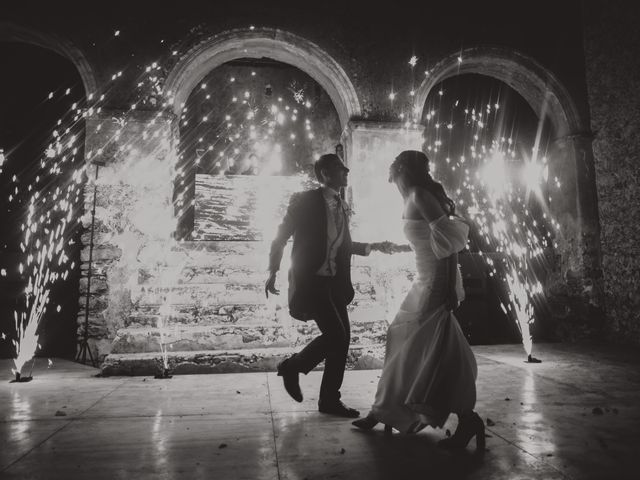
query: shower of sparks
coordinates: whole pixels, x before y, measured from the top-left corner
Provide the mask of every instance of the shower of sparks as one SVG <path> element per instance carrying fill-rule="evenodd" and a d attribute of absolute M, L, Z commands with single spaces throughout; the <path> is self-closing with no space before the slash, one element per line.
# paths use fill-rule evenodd
<path fill-rule="evenodd" d="M 228 201 L 223 200 L 224 210 L 220 223 L 233 224 L 247 206 L 256 209 L 252 226 L 258 236 L 266 241 L 272 238 L 281 206 L 274 192 L 284 193 L 305 188 L 310 164 L 296 164 L 293 172 L 285 172 L 283 150 L 288 142 L 293 145 L 306 145 L 313 149 L 315 138 L 311 114 L 312 103 L 302 87 L 293 82 L 278 96 L 268 83 L 269 95 L 243 86 L 248 84 L 238 75 L 228 77 L 229 93 L 226 111 L 192 113 L 187 102 L 180 117 L 181 137 L 180 154 L 172 152 L 166 160 L 166 168 L 152 166 L 156 160 L 153 155 L 132 159 L 132 167 L 119 169 L 126 184 L 140 182 L 142 189 L 152 184 L 152 191 L 142 199 L 138 208 L 146 215 L 130 219 L 134 229 L 149 233 L 148 229 L 154 228 L 153 241 L 141 244 L 145 236 L 115 234 L 110 241 L 122 249 L 122 260 L 130 274 L 128 284 L 133 287 L 137 281 L 138 268 L 155 272 L 154 285 L 164 293 L 158 298 L 157 327 L 163 367 L 168 370 L 170 349 L 180 337 L 171 320 L 174 314 L 171 286 L 184 268 L 184 263 L 173 264 L 172 254 L 178 242 L 173 238 L 177 219 L 196 202 L 189 190 L 190 178 L 199 168 L 214 174 L 205 176 L 218 182 L 247 183 L 254 186 L 248 191 L 233 191 Z M 159 72 L 160 65 L 155 63 L 146 68 L 146 77 L 139 82 L 140 89 L 158 96 L 154 101 L 165 106 L 173 101 L 170 91 L 163 98 Z M 149 214 L 149 199 L 164 196 L 167 178 L 172 178 L 176 189 L 173 201 L 169 198 L 157 204 L 158 209 L 154 215 Z M 191 93 L 204 102 L 221 92 L 203 81 Z M 169 144 L 170 129 L 159 133 L 151 127 L 142 132 L 143 139 L 158 137 Z M 261 265 L 266 254 L 266 243 L 256 249 L 256 265 Z M 102 211 L 98 214 L 105 219 L 116 217 L 115 212 Z M 209 127 L 206 132 L 194 129 L 205 124 Z M 286 182 L 286 188 L 273 187 L 279 182 Z M 217 195 L 224 195 L 228 188 L 221 188 Z M 191 141 L 188 132 L 196 132 Z M 124 145 L 126 151 L 136 146 Z M 110 178 L 108 183 L 112 184 L 118 179 Z M 258 75 L 252 70 L 250 79 Z"/>
<path fill-rule="evenodd" d="M 23 260 L 18 266 L 19 273 L 27 277 L 24 308 L 14 312 L 15 337 L 12 341 L 16 351 L 13 373 L 20 373 L 23 367 L 35 354 L 40 347 L 38 339 L 40 322 L 49 306 L 51 287 L 58 281 L 66 280 L 76 266 L 67 255 L 68 248 L 73 245 L 72 234 L 78 225 L 77 214 L 80 209 L 82 188 L 85 170 L 84 166 L 79 167 L 82 148 L 79 141 L 78 129 L 88 111 L 74 103 L 69 111 L 52 132 L 51 141 L 41 159 L 39 166 L 40 173 L 34 179 L 25 177 L 30 183 L 24 187 L 30 196 L 24 222 L 21 226 L 23 236 L 20 244 Z M 18 194 L 18 179 L 14 176 L 15 189 L 8 201 L 13 202 Z M 65 96 L 71 92 L 67 88 Z M 59 304 L 55 310 L 61 311 Z"/>
<path fill-rule="evenodd" d="M 458 158 L 447 157 L 442 161 L 432 163 L 432 173 L 446 185 L 454 178 L 458 187 L 452 193 L 459 211 L 473 222 L 479 238 L 477 249 L 489 268 L 489 274 L 506 284 L 508 301 L 501 308 L 516 321 L 526 353 L 530 355 L 532 347 L 530 328 L 534 321 L 534 305 L 544 295 L 542 286 L 535 273 L 548 268 L 547 253 L 558 245 L 553 241 L 560 226 L 550 215 L 544 192 L 547 188 L 548 169 L 546 156 L 539 159 L 534 148 L 530 156 L 518 154 L 521 150 L 514 139 L 505 136 L 497 129 L 499 104 L 487 104 L 483 109 L 466 108 L 464 112 L 467 120 L 461 128 L 467 128 L 465 137 L 472 139 L 464 147 L 463 155 Z M 439 118 L 450 118 L 451 113 L 426 110 L 426 138 L 425 149 L 431 157 L 441 159 L 442 153 L 447 151 L 446 139 Z M 447 132 L 456 127 L 449 122 Z M 454 108 L 462 108 L 457 101 Z"/>
<path fill-rule="evenodd" d="M 454 194 L 461 212 L 473 222 L 483 243 L 484 252 L 480 251 L 492 273 L 507 284 L 509 304 L 502 309 L 515 315 L 527 353 L 531 352 L 530 326 L 533 321 L 533 303 L 542 293 L 542 287 L 534 273 L 534 263 L 544 263 L 545 252 L 554 246 L 553 237 L 559 226 L 550 216 L 542 201 L 548 174 L 546 157 L 517 158 L 515 142 L 492 131 L 490 143 L 485 142 L 490 118 L 499 110 L 499 103 L 465 111 L 468 121 L 463 127 L 451 123 L 435 109 L 428 109 L 425 118 L 428 135 L 424 150 L 434 155 L 444 149 L 443 133 L 456 128 L 470 128 L 472 136 L 464 155 L 435 164 L 436 175 L 447 170 L 462 179 L 460 187 Z M 83 107 L 74 104 L 67 119 L 53 131 L 52 140 L 41 161 L 41 168 L 53 177 L 71 179 L 54 187 L 40 179 L 26 187 L 31 195 L 23 231 L 22 251 L 26 257 L 17 269 L 28 276 L 24 311 L 14 312 L 16 356 L 14 372 L 19 372 L 39 349 L 38 326 L 49 304 L 52 284 L 66 279 L 75 266 L 64 251 L 70 243 L 70 231 L 75 228 L 86 170 L 75 166 L 79 150 L 78 137 L 74 127 L 86 117 L 100 112 L 100 105 L 106 98 L 103 93 L 96 102 Z M 178 275 L 183 265 L 169 266 L 175 240 L 176 221 L 193 202 L 188 195 L 187 168 L 180 166 L 178 153 L 172 152 L 170 132 L 151 120 L 142 133 L 142 142 L 156 138 L 169 152 L 160 166 L 154 152 L 141 154 L 133 143 L 124 145 L 121 135 L 127 125 L 128 115 L 141 108 L 166 108 L 173 103 L 172 92 L 163 92 L 161 63 L 153 61 L 137 83 L 136 99 L 123 117 L 114 138 L 129 167 L 110 174 L 126 176 L 126 183 L 145 193 L 140 200 L 128 206 L 130 224 L 124 230 L 108 223 L 109 219 L 121 217 L 106 206 L 98 213 L 113 232 L 109 241 L 122 249 L 120 263 L 129 275 L 126 285 L 136 284 L 139 267 L 155 265 L 173 278 Z M 203 142 L 197 151 L 214 158 L 217 175 L 237 174 L 240 166 L 251 152 L 262 160 L 249 162 L 248 168 L 256 176 L 277 175 L 282 173 L 282 145 L 274 140 L 278 136 L 292 142 L 314 142 L 315 136 L 309 115 L 312 104 L 303 88 L 293 85 L 287 90 L 293 98 L 273 95 L 267 106 L 258 102 L 258 92 L 237 89 L 229 100 L 229 110 L 222 120 L 203 115 L 197 122 L 218 123 L 216 142 Z M 158 326 L 163 366 L 168 369 L 169 321 L 172 313 L 170 295 L 165 295 L 158 311 Z M 408 128 L 423 122 L 412 107 L 400 115 Z M 259 216 L 265 238 L 270 238 L 276 219 Z M 529 192 L 541 203 L 542 218 L 529 210 Z M 202 82 L 197 91 L 208 98 L 215 90 Z M 166 195 L 166 184 L 173 180 L 176 187 L 175 200 Z M 189 124 L 186 106 L 180 119 L 180 127 L 186 128 Z M 113 82 L 121 81 L 123 71 L 112 74 Z M 0 171 L 7 160 L 4 152 L 0 151 Z M 516 164 L 524 165 L 520 175 L 513 175 Z M 413 70 L 419 58 L 412 56 L 409 62 Z M 397 93 L 392 90 L 387 97 L 392 101 L 396 100 Z M 89 160 L 103 152 L 86 152 Z M 198 166 L 202 155 L 197 155 L 191 161 Z M 229 205 L 230 215 L 240 206 Z M 271 199 L 270 191 L 257 193 Z M 555 178 L 554 188 L 560 188 L 560 182 Z M 110 184 L 117 184 L 117 178 L 110 178 Z M 234 76 L 228 83 L 238 85 Z"/>
<path fill-rule="evenodd" d="M 192 93 L 192 98 L 183 109 L 180 121 L 182 131 L 180 166 L 177 170 L 177 214 L 179 218 L 196 199 L 190 200 L 190 172 L 197 171 L 220 177 L 217 181 L 202 175 L 195 185 L 205 187 L 213 182 L 222 183 L 217 195 L 224 206 L 224 211 L 206 212 L 200 208 L 193 237 L 199 239 L 198 221 L 204 213 L 208 233 L 217 232 L 223 236 L 242 235 L 241 231 L 231 225 L 246 224 L 246 214 L 257 206 L 263 211 L 264 198 L 262 184 L 278 182 L 280 176 L 286 177 L 287 192 L 302 189 L 311 171 L 311 159 L 289 154 L 296 148 L 319 150 L 323 139 L 317 139 L 312 120 L 312 103 L 302 85 L 293 79 L 277 96 L 278 91 L 269 83 L 262 84 L 254 69 L 247 80 L 239 73 L 228 80 L 226 111 L 206 113 L 200 116 L 188 110 L 192 103 L 209 100 L 213 92 L 221 96 L 220 89 L 211 90 L 204 81 Z M 276 207 L 269 215 L 250 225 L 257 239 L 272 235 L 272 224 L 278 222 L 275 216 L 279 211 Z M 264 182 L 249 178 L 233 180 L 236 175 L 265 178 Z M 205 121 L 212 126 L 204 131 L 200 128 Z M 235 192 L 233 185 L 244 186 Z M 272 187 L 271 192 L 280 190 Z M 256 203 L 258 193 L 261 199 Z"/>
<path fill-rule="evenodd" d="M 17 267 L 19 274 L 27 276 L 24 308 L 14 312 L 15 335 L 9 336 L 2 332 L 2 340 L 10 338 L 16 350 L 13 373 L 20 372 L 24 366 L 35 354 L 39 348 L 40 322 L 49 307 L 51 290 L 54 284 L 67 279 L 72 271 L 79 267 L 67 257 L 67 249 L 73 245 L 72 233 L 86 219 L 79 216 L 81 210 L 83 185 L 86 181 L 86 168 L 80 156 L 83 151 L 80 140 L 85 118 L 101 113 L 102 105 L 109 95 L 108 91 L 98 96 L 88 93 L 86 105 L 73 104 L 51 133 L 51 140 L 44 152 L 39 165 L 41 173 L 25 187 L 30 196 L 26 218 L 21 227 L 23 239 L 19 246 L 25 258 Z M 160 207 L 154 212 L 146 206 L 133 213 L 133 223 L 149 237 L 167 239 L 176 230 L 172 203 L 170 197 L 164 208 Z M 162 88 L 158 71 L 161 67 L 155 62 L 146 69 L 146 76 L 138 85 L 139 90 L 144 92 L 141 101 L 132 104 L 129 111 L 134 111 L 139 105 L 168 107 L 168 100 L 160 105 L 162 97 Z M 126 174 L 138 172 L 140 178 L 148 177 L 148 172 L 160 172 L 159 176 L 167 172 L 158 167 L 155 157 L 149 156 L 149 164 L 139 161 L 135 145 L 120 146 L 120 151 L 130 152 L 130 159 L 139 162 Z M 136 235 L 130 231 L 113 232 L 112 241 L 122 247 L 124 259 L 129 260 L 133 250 L 140 249 L 135 240 Z M 150 129 L 141 133 L 144 139 L 157 138 L 160 132 L 152 129 L 156 122 L 152 120 Z M 113 138 L 107 139 L 117 141 L 126 125 L 126 119 L 119 119 L 120 126 Z M 86 152 L 86 159 L 91 160 L 102 155 L 102 148 L 94 152 Z M 9 202 L 15 201 L 18 193 L 17 179 L 14 175 L 15 189 L 9 197 Z M 166 190 L 164 181 L 170 183 L 172 172 L 167 179 L 160 179 L 160 190 Z M 146 184 L 148 192 L 153 190 L 153 176 Z M 0 152 L 0 170 L 6 159 L 4 152 Z M 123 72 L 119 71 L 111 78 L 115 81 L 121 78 Z M 169 251 L 171 242 L 165 241 L 164 253 Z M 48 94 L 48 100 L 55 100 L 55 91 Z M 71 94 L 71 89 L 67 88 L 62 95 L 67 96 Z M 2 268 L 2 276 L 6 275 L 6 269 Z M 120 32 L 116 30 L 113 36 L 119 36 Z M 61 309 L 58 304 L 55 309 L 59 313 Z M 171 172 L 176 156 L 171 163 Z M 142 207 L 142 203 L 131 208 Z"/>
<path fill-rule="evenodd" d="M 209 167 L 217 174 L 237 174 L 268 175 L 279 174 L 282 169 L 282 143 L 286 137 L 294 146 L 301 142 L 311 143 L 315 138 L 311 119 L 301 108 L 309 109 L 312 105 L 303 89 L 294 82 L 286 90 L 292 96 L 293 104 L 281 96 L 266 102 L 258 92 L 247 90 L 233 91 L 228 105 L 230 109 L 218 120 L 207 114 L 195 119 L 185 106 L 181 116 L 181 128 L 186 129 L 192 127 L 192 121 L 197 122 L 196 127 L 205 122 L 212 122 L 213 128 L 207 130 L 207 139 L 199 137 L 197 141 L 195 164 L 203 168 L 204 156 L 215 159 Z M 205 101 L 212 96 L 205 82 L 199 86 Z M 181 149 L 185 151 L 194 145 L 183 144 Z M 228 82 L 236 83 L 238 79 L 231 77 Z M 268 90 L 271 98 L 272 86 L 266 85 Z M 185 175 L 185 171 L 179 171 L 178 175 Z M 251 72 L 251 76 L 255 77 L 255 72 Z"/>

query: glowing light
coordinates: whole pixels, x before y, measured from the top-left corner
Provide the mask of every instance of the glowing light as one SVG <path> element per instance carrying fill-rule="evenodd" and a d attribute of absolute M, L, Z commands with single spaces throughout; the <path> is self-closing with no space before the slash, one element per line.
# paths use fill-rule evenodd
<path fill-rule="evenodd" d="M 541 181 L 546 181 L 548 174 L 548 168 L 542 164 L 538 163 L 534 159 L 526 162 L 521 174 L 522 181 L 528 190 L 539 191 Z"/>
<path fill-rule="evenodd" d="M 507 177 L 505 167 L 504 155 L 499 152 L 495 152 L 482 170 L 482 180 L 492 193 L 492 196 L 499 195 L 503 195 L 506 191 L 508 187 Z"/>
<path fill-rule="evenodd" d="M 415 67 L 418 61 L 418 57 L 414 55 L 410 58 L 409 62 L 409 66 L 410 64 L 412 68 Z"/>

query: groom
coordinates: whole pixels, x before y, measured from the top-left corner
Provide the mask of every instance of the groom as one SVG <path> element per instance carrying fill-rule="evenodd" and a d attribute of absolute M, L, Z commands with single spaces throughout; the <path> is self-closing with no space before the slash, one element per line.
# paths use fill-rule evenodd
<path fill-rule="evenodd" d="M 269 260 L 269 276 L 265 285 L 266 296 L 279 293 L 275 286 L 276 276 L 287 240 L 293 235 L 288 298 L 291 317 L 304 321 L 314 319 L 321 333 L 299 352 L 281 362 L 278 366 L 278 375 L 283 377 L 285 389 L 296 401 L 301 402 L 303 398 L 298 379 L 299 372 L 306 374 L 325 359 L 325 365 L 318 404 L 320 412 L 346 417 L 359 417 L 358 411 L 343 404 L 340 400 L 340 393 L 350 341 L 350 328 L 347 306 L 355 296 L 350 275 L 351 254 L 368 255 L 371 249 L 368 244 L 352 242 L 349 230 L 348 211 L 340 195 L 340 190 L 347 186 L 349 170 L 336 154 L 324 154 L 314 164 L 315 175 L 323 187 L 293 195 L 284 218 L 272 243 Z"/>

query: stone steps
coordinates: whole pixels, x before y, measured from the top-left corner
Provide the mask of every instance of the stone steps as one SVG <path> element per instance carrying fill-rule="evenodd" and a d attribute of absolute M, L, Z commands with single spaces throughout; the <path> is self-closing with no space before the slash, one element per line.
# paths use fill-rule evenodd
<path fill-rule="evenodd" d="M 168 366 L 171 374 L 225 373 L 262 372 L 275 371 L 278 362 L 299 349 L 290 347 L 280 348 L 274 348 L 204 351 L 168 352 L 167 356 Z M 102 376 L 121 375 L 154 375 L 160 373 L 163 368 L 163 361 L 160 352 L 147 352 L 143 353 L 125 353 L 121 354 L 111 353 L 105 359 L 101 367 Z M 384 345 L 365 345 L 353 344 L 350 348 L 347 361 L 347 369 L 370 369 L 381 368 L 384 356 Z"/>
<path fill-rule="evenodd" d="M 289 316 L 287 312 L 282 309 L 264 305 L 236 304 L 238 305 L 208 306 L 176 305 L 172 306 L 170 315 L 160 315 L 160 305 L 139 306 L 124 322 L 124 327 L 156 327 L 160 321 L 165 325 L 171 326 L 180 325 L 232 325 L 236 324 L 251 325 L 266 325 L 274 323 L 283 323 Z"/>
<path fill-rule="evenodd" d="M 218 282 L 214 283 L 199 283 L 164 285 L 151 284 L 131 286 L 131 299 L 135 306 L 154 305 L 192 305 L 205 306 L 245 304 L 254 305 L 262 305 L 266 302 L 263 282 L 257 283 L 239 283 Z M 370 300 L 375 297 L 375 287 L 371 284 L 355 284 L 355 301 Z"/>
<path fill-rule="evenodd" d="M 160 345 L 163 341 L 168 350 L 177 352 L 228 349 L 238 350 L 256 348 L 285 347 L 291 345 L 287 333 L 287 328 L 280 325 L 273 326 L 239 325 L 184 325 L 164 327 L 163 329 L 144 327 L 139 328 L 129 327 L 118 330 L 112 345 L 112 353 L 136 353 L 157 352 L 161 350 Z"/>
<path fill-rule="evenodd" d="M 163 306 L 159 304 L 138 305 L 124 322 L 124 327 L 155 327 L 161 319 L 164 325 L 226 325 L 230 324 L 263 325 L 274 323 L 284 324 L 290 322 L 298 322 L 290 317 L 287 308 L 277 304 L 249 304 L 245 303 L 214 305 L 170 304 L 170 314 L 161 316 L 160 312 Z M 348 308 L 351 324 L 363 323 L 389 319 L 386 310 L 378 303 L 369 299 L 355 300 Z"/>
<path fill-rule="evenodd" d="M 303 346 L 320 333 L 314 322 L 289 321 L 284 323 L 256 324 L 182 324 L 176 323 L 164 325 L 161 329 L 149 324 L 132 324 L 118 330 L 112 344 L 111 352 L 115 354 L 159 352 L 163 343 L 168 351 L 179 352 L 229 349 L 238 350 L 262 348 L 291 347 Z M 365 345 L 383 343 L 386 335 L 387 323 L 385 319 L 352 323 L 351 334 L 353 341 Z"/>
<path fill-rule="evenodd" d="M 250 263 L 243 265 L 234 256 L 232 266 L 228 256 L 225 261 L 219 260 L 213 262 L 209 259 L 200 259 L 194 264 L 188 263 L 172 266 L 168 265 L 151 271 L 146 269 L 140 270 L 138 278 L 138 285 L 147 285 L 151 286 L 162 285 L 203 284 L 209 284 L 230 283 L 263 285 L 267 277 L 266 269 L 264 265 L 257 266 Z M 352 268 L 352 279 L 355 284 L 370 283 L 371 274 L 369 266 L 363 265 Z M 286 267 L 279 272 L 278 280 L 282 281 L 286 280 Z"/>
<path fill-rule="evenodd" d="M 163 265 L 139 270 L 136 284 L 130 288 L 131 309 L 125 319 L 119 324 L 103 369 L 106 374 L 140 374 L 157 373 L 160 353 L 164 345 L 175 366 L 182 372 L 247 371 L 272 370 L 283 353 L 298 350 L 320 333 L 314 322 L 301 322 L 290 318 L 286 304 L 287 259 L 283 259 L 278 285 L 282 293 L 279 297 L 265 299 L 264 286 L 268 245 L 256 242 L 184 242 L 162 257 Z M 389 317 L 385 301 L 388 291 L 387 284 L 373 275 L 374 268 L 363 260 L 351 269 L 356 297 L 349 307 L 352 342 L 354 355 L 366 348 L 380 353 L 377 361 L 382 358 Z M 368 360 L 358 360 L 360 369 Z M 162 337 L 157 325 L 162 322 Z"/>

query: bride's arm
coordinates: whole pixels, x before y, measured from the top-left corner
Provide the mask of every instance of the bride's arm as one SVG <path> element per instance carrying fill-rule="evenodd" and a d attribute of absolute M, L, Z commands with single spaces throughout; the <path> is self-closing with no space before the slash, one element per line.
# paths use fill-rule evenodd
<path fill-rule="evenodd" d="M 446 214 L 438 200 L 429 192 L 423 189 L 417 188 L 412 193 L 411 198 L 423 218 L 431 223 Z M 452 254 L 446 257 L 447 271 L 447 296 L 445 301 L 447 310 L 451 311 L 458 307 L 458 300 L 456 292 L 456 286 L 458 266 L 458 254 L 455 250 Z"/>
<path fill-rule="evenodd" d="M 458 305 L 458 300 L 456 290 L 456 286 L 458 266 L 458 253 L 454 253 L 446 258 L 447 264 L 447 296 L 445 302 L 447 310 L 451 311 L 456 309 Z"/>

